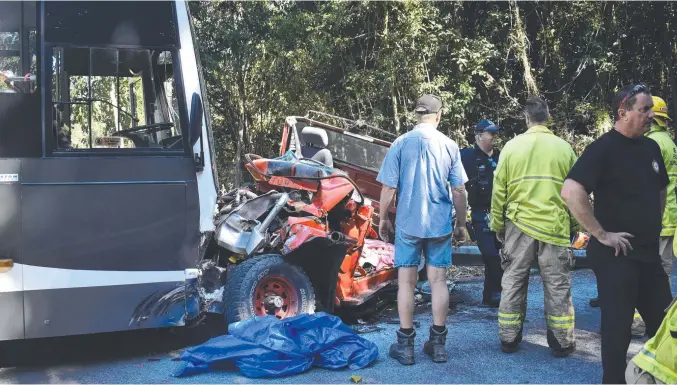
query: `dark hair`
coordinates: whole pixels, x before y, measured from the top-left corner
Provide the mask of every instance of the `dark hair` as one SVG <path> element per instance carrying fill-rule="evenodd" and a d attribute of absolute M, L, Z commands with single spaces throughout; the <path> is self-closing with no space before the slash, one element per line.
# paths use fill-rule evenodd
<path fill-rule="evenodd" d="M 546 102 L 542 98 L 534 96 L 527 99 L 525 106 L 525 113 L 531 122 L 539 123 L 544 122 L 548 119 L 549 115 L 548 107 Z"/>
<path fill-rule="evenodd" d="M 618 110 L 621 108 L 625 108 L 627 110 L 632 110 L 636 101 L 636 97 L 638 94 L 645 93 L 651 95 L 650 89 L 644 84 L 640 83 L 641 84 L 633 84 L 627 85 L 622 88 L 615 94 L 612 103 L 613 116 L 615 121 L 618 121 L 620 117 L 618 114 Z"/>

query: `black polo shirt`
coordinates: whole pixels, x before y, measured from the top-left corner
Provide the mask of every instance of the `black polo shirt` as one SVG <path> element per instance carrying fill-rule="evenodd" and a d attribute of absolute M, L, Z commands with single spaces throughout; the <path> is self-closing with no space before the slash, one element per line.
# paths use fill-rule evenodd
<path fill-rule="evenodd" d="M 660 205 L 660 191 L 667 187 L 669 180 L 658 144 L 648 137 L 628 138 L 613 128 L 589 145 L 570 171 L 568 177 L 582 184 L 588 193 L 593 193 L 594 215 L 606 232 L 626 232 L 635 236 L 629 240 L 634 250 L 627 253 L 630 258 L 647 261 L 660 261 L 659 244 L 662 221 Z M 603 245 L 593 236 L 587 249 L 591 252 L 609 252 L 609 248 Z"/>
<path fill-rule="evenodd" d="M 490 158 L 476 143 L 473 147 L 463 149 L 461 152 L 461 160 L 467 176 L 466 190 L 468 191 L 468 204 L 475 212 L 482 211 L 489 211 L 491 203 L 491 197 L 493 189 L 493 175 L 499 159 L 499 151 L 494 149 Z"/>

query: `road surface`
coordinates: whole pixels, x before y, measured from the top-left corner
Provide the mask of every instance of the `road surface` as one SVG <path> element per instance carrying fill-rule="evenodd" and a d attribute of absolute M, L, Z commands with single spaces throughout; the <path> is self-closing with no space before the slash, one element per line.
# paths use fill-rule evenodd
<path fill-rule="evenodd" d="M 59 338 L 34 344 L 20 344 L 0 345 L 15 366 L 0 369 L 0 383 L 350 383 L 350 375 L 360 375 L 365 383 L 600 383 L 602 374 L 600 358 L 599 309 L 589 307 L 588 300 L 596 295 L 595 277 L 590 270 L 580 270 L 573 273 L 573 292 L 576 320 L 577 351 L 567 358 L 561 359 L 553 357 L 547 345 L 543 315 L 542 281 L 538 275 L 531 276 L 528 299 L 528 310 L 523 342 L 519 351 L 513 354 L 505 354 L 500 351 L 497 333 L 497 310 L 477 307 L 481 294 L 482 283 L 478 281 L 459 284 L 456 289 L 462 300 L 450 315 L 448 343 L 449 362 L 435 365 L 422 352 L 422 345 L 432 321 L 429 307 L 425 305 L 419 309 L 415 319 L 420 321 L 416 352 L 416 366 L 402 367 L 387 356 L 387 352 L 398 326 L 385 323 L 378 324 L 385 330 L 362 335 L 378 344 L 381 357 L 370 367 L 358 371 L 313 369 L 300 375 L 271 379 L 251 379 L 234 372 L 213 372 L 179 379 L 172 376 L 184 363 L 171 360 L 178 355 L 182 347 L 198 344 L 218 332 L 212 328 L 194 329 L 184 335 L 161 331 L 117 333 L 110 335 Z M 628 356 L 634 355 L 640 348 L 644 340 L 632 340 Z"/>

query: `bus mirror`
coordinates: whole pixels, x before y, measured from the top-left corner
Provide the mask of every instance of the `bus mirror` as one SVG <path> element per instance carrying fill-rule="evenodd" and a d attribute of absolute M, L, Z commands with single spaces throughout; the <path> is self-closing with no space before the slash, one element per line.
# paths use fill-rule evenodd
<path fill-rule="evenodd" d="M 192 148 L 200 137 L 202 133 L 203 108 L 201 99 L 199 93 L 193 93 L 192 97 L 190 119 L 189 125 L 190 129 L 190 144 Z"/>

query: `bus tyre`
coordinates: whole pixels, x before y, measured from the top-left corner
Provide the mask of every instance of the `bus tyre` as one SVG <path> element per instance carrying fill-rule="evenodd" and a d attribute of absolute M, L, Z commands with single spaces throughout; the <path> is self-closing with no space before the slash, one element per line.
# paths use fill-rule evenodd
<path fill-rule="evenodd" d="M 224 296 L 226 302 L 225 319 L 227 325 L 257 316 L 272 315 L 280 319 L 286 318 L 305 313 L 311 313 L 315 311 L 315 297 L 312 283 L 302 268 L 288 263 L 280 255 L 261 255 L 252 258 L 235 267 L 229 275 Z"/>

